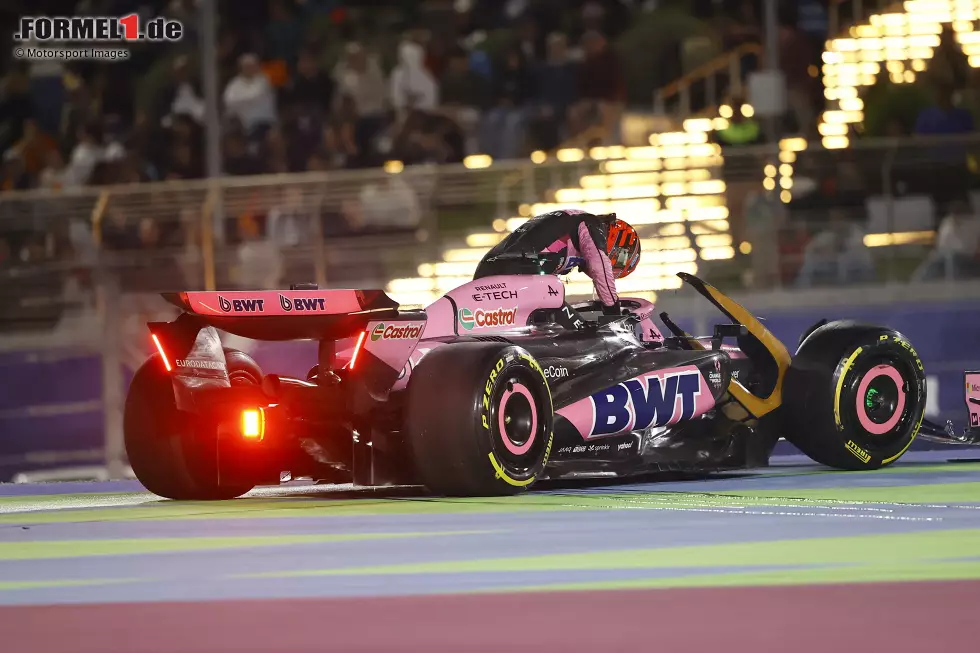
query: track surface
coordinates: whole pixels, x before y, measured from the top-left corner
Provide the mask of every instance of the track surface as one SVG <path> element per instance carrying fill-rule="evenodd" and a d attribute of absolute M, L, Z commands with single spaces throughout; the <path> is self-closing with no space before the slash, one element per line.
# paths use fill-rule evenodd
<path fill-rule="evenodd" d="M 332 487 L 291 486 L 258 490 L 243 499 L 217 503 L 178 503 L 160 500 L 131 483 L 0 486 L 0 626 L 5 650 L 165 652 L 206 651 L 501 651 L 635 651 L 655 644 L 664 651 L 742 650 L 980 651 L 980 462 L 963 461 L 973 451 L 909 453 L 898 465 L 877 472 L 837 473 L 793 457 L 775 459 L 769 469 L 697 480 L 555 487 L 516 498 L 469 500 L 428 499 L 409 490 L 369 492 Z"/>

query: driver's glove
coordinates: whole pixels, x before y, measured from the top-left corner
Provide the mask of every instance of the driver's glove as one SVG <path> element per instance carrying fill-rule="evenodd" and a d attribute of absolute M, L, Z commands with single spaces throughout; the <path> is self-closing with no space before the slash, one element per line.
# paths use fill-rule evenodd
<path fill-rule="evenodd" d="M 602 309 L 604 315 L 617 316 L 622 314 L 620 303 L 617 299 L 613 304 L 609 306 L 603 305 Z"/>

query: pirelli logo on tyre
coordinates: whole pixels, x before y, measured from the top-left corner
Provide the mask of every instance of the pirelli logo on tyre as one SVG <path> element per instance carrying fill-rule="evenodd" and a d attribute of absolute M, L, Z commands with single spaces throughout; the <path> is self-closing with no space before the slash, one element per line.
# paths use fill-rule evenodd
<path fill-rule="evenodd" d="M 490 402 L 497 377 L 502 370 L 507 360 L 503 357 L 498 359 L 494 367 L 491 371 L 485 384 L 484 391 L 481 403 L 482 408 L 481 415 L 482 424 L 485 429 L 490 430 L 489 416 L 490 414 Z"/>
<path fill-rule="evenodd" d="M 896 336 L 891 336 L 887 334 L 884 334 L 879 337 L 879 342 L 891 339 L 895 343 L 902 347 L 911 353 L 915 360 L 916 366 L 920 371 L 924 371 L 924 367 L 916 351 L 908 341 Z"/>
<path fill-rule="evenodd" d="M 405 324 L 390 324 L 380 323 L 372 329 L 371 336 L 372 341 L 387 340 L 397 340 L 416 339 L 420 337 L 424 324 L 417 324 L 413 323 Z"/>
<path fill-rule="evenodd" d="M 851 440 L 848 440 L 844 447 L 857 458 L 866 464 L 871 460 L 871 455 L 858 445 Z"/>

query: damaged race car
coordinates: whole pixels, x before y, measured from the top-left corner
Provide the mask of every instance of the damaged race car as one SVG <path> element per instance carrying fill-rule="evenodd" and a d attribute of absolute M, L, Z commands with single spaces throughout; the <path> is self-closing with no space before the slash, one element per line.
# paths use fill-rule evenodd
<path fill-rule="evenodd" d="M 547 272 L 547 256 L 529 256 L 529 274 L 481 278 L 458 287 L 422 310 L 404 310 L 381 290 L 323 290 L 304 284 L 283 291 L 185 292 L 163 295 L 183 312 L 174 321 L 148 323 L 156 352 L 138 369 L 127 395 L 124 423 L 126 449 L 133 472 L 148 490 L 164 497 L 190 500 L 227 499 L 292 477 L 363 486 L 420 485 L 441 495 L 478 496 L 523 493 L 541 480 L 604 476 L 625 477 L 657 471 L 710 471 L 765 466 L 778 439 L 784 437 L 818 463 L 845 470 L 870 470 L 898 460 L 920 432 L 944 441 L 961 442 L 944 428 L 924 422 L 926 387 L 923 365 L 911 343 L 894 329 L 850 322 L 819 323 L 802 336 L 794 355 L 743 307 L 695 275 L 678 275 L 727 318 L 708 336 L 690 336 L 662 312 L 663 332 L 655 322 L 653 303 L 623 297 L 621 315 L 605 315 L 597 301 L 569 305 L 561 279 Z M 304 379 L 266 373 L 245 353 L 223 347 L 218 331 L 258 340 L 315 340 L 319 357 Z"/>

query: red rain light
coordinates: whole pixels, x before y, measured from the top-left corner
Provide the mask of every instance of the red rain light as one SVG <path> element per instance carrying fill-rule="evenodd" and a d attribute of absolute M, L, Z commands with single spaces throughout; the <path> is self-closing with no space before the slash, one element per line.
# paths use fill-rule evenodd
<path fill-rule="evenodd" d="M 367 332 L 363 331 L 359 336 L 349 363 L 348 368 L 353 370 L 355 362 L 363 344 Z"/>
<path fill-rule="evenodd" d="M 151 334 L 151 337 L 154 343 L 156 348 L 160 354 L 164 364 L 167 372 L 170 372 L 172 369 L 165 352 L 163 347 L 156 334 Z"/>
<path fill-rule="evenodd" d="M 260 440 L 263 438 L 265 425 L 264 412 L 260 407 L 253 409 L 245 409 L 242 413 L 242 435 L 244 439 L 251 440 Z"/>

